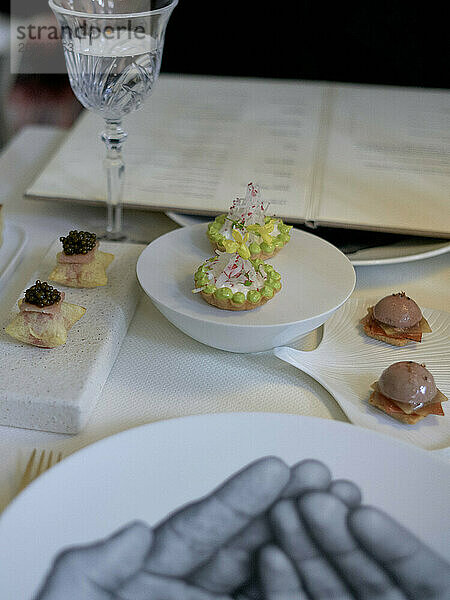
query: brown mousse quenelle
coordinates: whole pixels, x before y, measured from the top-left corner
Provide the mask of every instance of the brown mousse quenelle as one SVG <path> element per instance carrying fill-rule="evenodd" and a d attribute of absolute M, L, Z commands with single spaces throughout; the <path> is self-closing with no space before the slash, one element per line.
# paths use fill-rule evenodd
<path fill-rule="evenodd" d="M 63 251 L 57 254 L 57 264 L 50 275 L 48 279 L 69 287 L 84 288 L 92 288 L 106 285 L 108 280 L 106 270 L 114 259 L 114 255 L 103 252 L 99 250 L 99 243 L 95 234 L 83 231 L 71 231 L 67 236 L 59 238 L 63 247 Z"/>
<path fill-rule="evenodd" d="M 421 342 L 423 333 L 430 333 L 431 329 L 428 323 L 422 314 L 421 310 L 414 300 L 408 297 L 405 292 L 401 292 L 387 296 L 382 299 L 374 306 L 368 308 L 368 313 L 361 321 L 365 332 L 368 336 L 392 345 L 399 346 L 405 346 L 409 341 Z"/>
<path fill-rule="evenodd" d="M 401 361 L 393 364 L 382 372 L 379 380 L 371 386 L 373 391 L 369 399 L 369 403 L 390 416 L 406 424 L 414 424 L 429 415 L 445 416 L 441 404 L 447 397 L 437 389 L 433 376 L 423 365 L 410 361 Z"/>

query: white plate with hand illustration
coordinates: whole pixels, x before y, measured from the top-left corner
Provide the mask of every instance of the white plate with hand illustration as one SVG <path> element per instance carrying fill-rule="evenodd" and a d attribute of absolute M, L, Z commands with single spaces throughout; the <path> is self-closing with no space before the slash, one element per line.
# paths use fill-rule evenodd
<path fill-rule="evenodd" d="M 377 303 L 355 299 L 351 299 L 325 323 L 323 338 L 318 348 L 310 352 L 304 352 L 288 347 L 275 348 L 273 352 L 278 357 L 310 375 L 330 392 L 352 423 L 387 434 L 429 450 L 441 449 L 450 446 L 450 402 L 443 402 L 442 407 L 446 416 L 430 415 L 414 425 L 403 424 L 370 405 L 368 399 L 371 392 L 370 386 L 378 379 L 384 369 L 396 362 L 409 360 L 425 364 L 434 377 L 439 390 L 450 399 L 450 313 L 423 308 L 422 312 L 431 326 L 432 333 L 423 335 L 422 343 L 413 342 L 403 347 L 395 347 L 368 337 L 364 333 L 359 321 L 367 312 L 367 307 Z"/>
<path fill-rule="evenodd" d="M 139 427 L 105 439 L 82 450 L 62 461 L 35 481 L 5 510 L 0 519 L 0 587 L 2 600 L 31 600 L 56 554 L 69 545 L 92 542 L 108 535 L 132 520 L 139 519 L 154 525 L 175 509 L 208 493 L 230 475 L 253 460 L 270 455 L 279 456 L 290 465 L 307 458 L 316 458 L 328 465 L 334 478 L 350 479 L 360 486 L 363 493 L 363 501 L 383 509 L 443 555 L 448 555 L 448 491 L 450 480 L 450 465 L 417 448 L 371 431 L 340 422 L 290 415 L 255 413 L 231 413 L 181 418 Z"/>

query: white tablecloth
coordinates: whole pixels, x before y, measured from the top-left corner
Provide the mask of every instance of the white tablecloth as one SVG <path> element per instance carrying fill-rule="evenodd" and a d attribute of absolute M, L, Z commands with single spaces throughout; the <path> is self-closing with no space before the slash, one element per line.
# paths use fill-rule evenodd
<path fill-rule="evenodd" d="M 97 440 L 128 428 L 159 420 L 194 414 L 233 411 L 260 411 L 294 413 L 346 421 L 346 417 L 331 396 L 313 379 L 270 355 L 237 355 L 209 348 L 185 336 L 163 318 L 148 299 L 143 297 L 117 360 L 99 399 L 93 415 L 86 429 L 75 437 L 0 426 L 0 511 L 13 497 L 30 452 L 34 447 L 61 450 L 65 456 Z M 52 128 L 32 127 L 24 130 L 16 137 L 0 159 L 0 200 L 5 206 L 6 219 L 26 229 L 29 239 L 21 264 L 0 290 L 0 302 L 3 307 L 12 305 L 53 240 L 70 229 L 94 229 L 104 223 L 104 211 L 97 208 L 22 199 L 24 191 L 58 146 L 64 133 Z M 423 307 L 448 310 L 450 306 L 450 254 L 421 261 L 381 267 L 357 267 L 356 297 L 378 297 L 404 289 Z M 140 239 L 151 240 L 177 226 L 161 213 L 126 212 L 126 221 Z M 313 345 L 316 340 L 312 337 L 304 343 Z"/>

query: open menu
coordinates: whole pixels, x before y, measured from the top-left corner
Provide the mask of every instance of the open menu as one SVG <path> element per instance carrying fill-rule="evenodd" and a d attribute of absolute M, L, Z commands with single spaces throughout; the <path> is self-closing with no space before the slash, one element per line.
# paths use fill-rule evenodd
<path fill-rule="evenodd" d="M 161 77 L 154 94 L 140 111 L 126 117 L 123 124 L 129 135 L 124 147 L 127 174 L 124 193 L 124 206 L 210 215 L 226 211 L 235 197 L 243 195 L 249 180 L 260 184 L 264 201 L 271 204 L 270 211 L 286 220 L 316 227 L 320 225 L 450 238 L 450 93 L 445 91 L 274 80 L 262 80 L 165 75 Z M 99 116 L 86 112 L 78 121 L 49 163 L 27 192 L 28 197 L 95 203 L 104 202 L 106 185 L 102 173 L 104 147 L 98 136 L 104 124 Z"/>

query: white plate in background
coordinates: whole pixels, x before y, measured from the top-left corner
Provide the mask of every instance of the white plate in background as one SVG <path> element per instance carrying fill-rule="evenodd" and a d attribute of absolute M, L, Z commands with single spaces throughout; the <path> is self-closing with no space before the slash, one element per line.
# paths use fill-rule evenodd
<path fill-rule="evenodd" d="M 367 248 L 358 251 L 347 255 L 348 258 L 354 266 L 372 266 L 388 264 L 395 264 L 414 261 L 429 258 L 450 252 L 450 241 L 446 240 L 440 240 L 415 237 L 411 236 L 398 242 L 382 246 Z M 181 226 L 188 226 L 200 223 L 206 223 L 211 221 L 213 217 L 196 216 L 173 212 L 167 212 L 166 215 L 176 223 Z M 313 229 L 310 233 L 314 233 Z"/>
<path fill-rule="evenodd" d="M 179 225 L 184 227 L 201 223 L 207 223 L 212 221 L 214 217 L 210 217 L 191 215 L 170 211 L 165 214 L 172 220 Z"/>
<path fill-rule="evenodd" d="M 450 242 L 446 240 L 440 240 L 415 237 L 411 237 L 392 244 L 359 250 L 360 251 L 347 256 L 354 266 L 371 266 L 406 263 L 430 258 L 450 252 Z"/>
<path fill-rule="evenodd" d="M 22 254 L 27 242 L 27 236 L 24 229 L 10 222 L 6 221 L 3 227 L 3 243 L 0 247 L 0 287 L 3 287 L 7 279 L 11 274 L 21 258 Z"/>
<path fill-rule="evenodd" d="M 0 519 L 0 585 L 2 600 L 30 600 L 56 553 L 66 546 L 93 541 L 105 536 L 132 520 L 139 519 L 153 525 L 173 510 L 208 493 L 230 475 L 251 461 L 267 455 L 279 456 L 291 465 L 306 458 L 315 458 L 323 461 L 331 468 L 334 478 L 350 478 L 362 488 L 364 501 L 383 509 L 411 530 L 438 552 L 448 555 L 448 546 L 450 465 L 415 447 L 367 430 L 339 422 L 292 415 L 257 413 L 231 413 L 182 418 L 143 426 L 105 439 L 80 451 L 59 463 L 30 485 L 5 511 Z"/>

